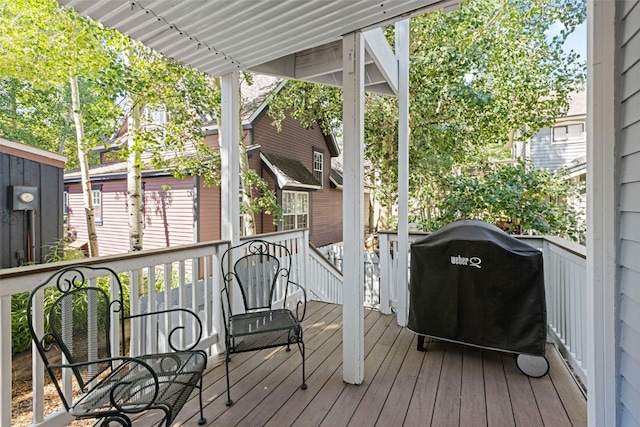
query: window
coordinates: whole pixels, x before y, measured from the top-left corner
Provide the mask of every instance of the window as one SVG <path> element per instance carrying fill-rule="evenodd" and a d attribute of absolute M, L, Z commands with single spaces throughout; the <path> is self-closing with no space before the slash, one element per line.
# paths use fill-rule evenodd
<path fill-rule="evenodd" d="M 553 127 L 552 132 L 553 143 L 558 143 L 573 142 L 584 141 L 585 137 L 584 130 L 585 123 L 574 123 L 576 124 L 571 124 Z"/>
<path fill-rule="evenodd" d="M 323 157 L 324 159 L 323 153 L 318 151 L 313 151 L 313 174 L 320 184 L 323 189 Z"/>
<path fill-rule="evenodd" d="M 158 143 L 163 144 L 166 136 L 167 114 L 164 107 L 160 106 L 156 109 L 150 109 L 146 111 L 145 117 L 147 124 L 147 129 L 149 132 L 153 132 L 156 136 Z"/>
<path fill-rule="evenodd" d="M 309 208 L 308 199 L 309 195 L 307 192 L 283 191 L 283 210 L 282 231 L 306 228 L 309 226 L 308 216 L 309 218 Z"/>
<path fill-rule="evenodd" d="M 63 193 L 63 226 L 66 227 L 68 226 L 69 204 L 69 188 L 65 186 Z"/>
<path fill-rule="evenodd" d="M 92 197 L 92 201 L 94 212 L 94 216 L 96 225 L 102 225 L 103 220 L 102 215 L 102 186 L 97 187 L 93 186 L 91 191 Z"/>
<path fill-rule="evenodd" d="M 63 194 L 63 214 L 66 218 L 69 212 L 69 188 L 65 186 Z"/>

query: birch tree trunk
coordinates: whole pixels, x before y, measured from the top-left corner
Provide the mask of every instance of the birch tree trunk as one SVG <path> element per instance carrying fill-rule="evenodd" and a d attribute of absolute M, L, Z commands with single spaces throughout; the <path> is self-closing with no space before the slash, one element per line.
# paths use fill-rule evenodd
<path fill-rule="evenodd" d="M 143 249 L 143 224 L 144 218 L 143 211 L 141 166 L 141 152 L 135 144 L 134 136 L 141 125 L 140 108 L 133 98 L 129 97 L 128 101 L 129 105 L 129 115 L 127 125 L 127 143 L 128 147 L 127 168 L 127 200 L 129 219 L 129 239 L 131 252 L 140 251 Z"/>
<path fill-rule="evenodd" d="M 98 239 L 96 231 L 95 216 L 92 197 L 92 190 L 89 173 L 88 158 L 84 142 L 84 130 L 80 106 L 80 99 L 77 75 L 71 75 L 70 80 L 72 107 L 72 111 L 76 132 L 76 137 L 78 156 L 81 174 L 81 182 L 89 245 L 90 256 L 93 257 L 99 256 Z"/>
<path fill-rule="evenodd" d="M 244 236 L 252 236 L 256 234 L 255 220 L 253 212 L 251 208 L 252 202 L 251 186 L 247 178 L 250 171 L 246 146 L 244 142 L 244 137 L 241 137 L 239 144 L 240 151 L 239 155 L 240 159 L 241 204 L 242 208 L 241 209 L 243 220 Z M 240 135 L 243 135 L 241 124 Z"/>

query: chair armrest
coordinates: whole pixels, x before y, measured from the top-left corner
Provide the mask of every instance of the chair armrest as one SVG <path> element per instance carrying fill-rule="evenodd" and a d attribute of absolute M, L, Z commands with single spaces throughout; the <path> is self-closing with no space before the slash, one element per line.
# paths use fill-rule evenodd
<path fill-rule="evenodd" d="M 152 367 L 144 361 L 133 357 L 121 356 L 94 360 L 90 362 L 85 362 L 62 364 L 51 364 L 50 368 L 69 368 L 75 370 L 93 365 L 111 364 L 112 369 L 111 373 L 101 380 L 93 387 L 84 386 L 83 392 L 89 393 L 99 388 L 103 388 L 109 392 L 110 403 L 119 411 L 125 413 L 138 413 L 150 409 L 157 399 L 160 387 L 158 376 Z M 145 381 L 144 387 L 136 388 L 134 382 L 141 379 Z M 143 400 L 135 394 L 144 393 Z M 116 362 L 120 362 L 119 366 L 115 366 Z"/>
<path fill-rule="evenodd" d="M 303 321 L 306 314 L 307 297 L 305 288 L 299 284 L 295 282 L 291 281 L 288 281 L 288 284 L 292 284 L 297 287 L 302 291 L 303 295 L 303 301 L 298 300 L 297 304 L 296 305 L 295 315 L 298 322 L 302 322 Z M 300 315 L 300 311 L 302 305 L 302 315 Z"/>
<path fill-rule="evenodd" d="M 173 351 L 191 351 L 198 345 L 202 337 L 203 329 L 202 322 L 198 316 L 191 310 L 183 308 L 173 308 L 171 309 L 161 310 L 130 315 L 125 317 L 127 319 L 133 319 L 137 318 L 159 316 L 165 314 L 183 313 L 189 315 L 189 317 L 193 319 L 194 325 L 197 325 L 197 335 L 195 340 L 191 345 L 184 349 L 175 347 L 172 341 L 172 338 L 176 332 L 186 329 L 183 324 L 172 324 L 172 328 L 167 335 L 167 343 Z"/>

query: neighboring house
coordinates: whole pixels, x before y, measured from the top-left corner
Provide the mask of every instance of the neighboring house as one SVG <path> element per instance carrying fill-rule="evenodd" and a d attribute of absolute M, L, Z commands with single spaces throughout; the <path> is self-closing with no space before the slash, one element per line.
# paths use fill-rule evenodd
<path fill-rule="evenodd" d="M 586 90 L 571 94 L 569 109 L 563 116 L 558 118 L 552 128 L 541 129 L 527 144 L 517 146 L 515 151 L 516 157 L 524 157 L 530 159 L 534 166 L 554 171 L 564 168 L 568 171 L 570 178 L 580 184 L 580 193 L 577 199 L 566 201 L 575 207 L 579 214 L 579 219 L 584 227 L 586 223 L 586 164 L 587 140 L 586 129 L 587 107 L 587 97 Z M 580 242 L 584 244 L 584 238 Z"/>
<path fill-rule="evenodd" d="M 255 215 L 256 233 L 306 228 L 310 229 L 310 240 L 316 247 L 342 241 L 342 181 L 341 170 L 331 170 L 332 159 L 339 155 L 339 149 L 333 137 L 324 135 L 318 126 L 310 130 L 304 129 L 298 121 L 289 117 L 283 120 L 280 132 L 271 124 L 272 120 L 266 113 L 268 109 L 266 99 L 280 81 L 269 77 L 255 76 L 253 85 L 248 88 L 243 85 L 243 129 L 250 167 L 268 182 L 270 189 L 275 190 L 278 202 L 283 209 L 283 220 L 274 225 L 272 216 L 264 214 Z M 174 179 L 168 171 L 143 170 L 144 216 L 144 249 L 151 249 L 221 239 L 220 188 L 206 186 L 197 175 L 181 180 Z M 126 252 L 129 248 L 128 237 L 126 190 L 126 163 L 108 158 L 116 158 L 107 149 L 101 153 L 101 164 L 91 167 L 90 171 L 99 245 L 101 255 Z M 68 195 L 69 226 L 76 237 L 79 245 L 87 241 L 79 171 L 65 173 L 65 189 Z M 210 147 L 218 148 L 218 128 L 213 124 L 205 127 L 205 141 Z"/>
<path fill-rule="evenodd" d="M 28 145 L 0 138 L 0 268 L 18 267 L 27 264 L 34 264 L 46 262 L 48 256 L 54 256 L 63 237 L 63 173 L 66 157 Z"/>
<path fill-rule="evenodd" d="M 545 128 L 539 131 L 524 147 L 520 146 L 516 157 L 528 157 L 536 167 L 556 170 L 563 167 L 572 168 L 576 167 L 576 161 L 581 160 L 582 164 L 586 165 L 586 116 L 587 112 L 586 105 L 586 91 L 571 94 L 569 110 L 563 116 L 559 117 L 552 128 Z"/>

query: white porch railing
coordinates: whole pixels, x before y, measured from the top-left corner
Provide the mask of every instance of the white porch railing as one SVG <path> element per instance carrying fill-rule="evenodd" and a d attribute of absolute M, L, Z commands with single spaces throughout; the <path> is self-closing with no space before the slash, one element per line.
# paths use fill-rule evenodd
<path fill-rule="evenodd" d="M 543 254 L 548 331 L 549 340 L 554 342 L 573 368 L 582 382 L 586 385 L 586 338 L 585 333 L 586 317 L 586 248 L 574 242 L 551 236 L 516 236 L 520 239 L 542 250 Z M 379 234 L 380 250 L 380 276 L 381 290 L 380 311 L 386 313 L 395 312 L 400 292 L 408 293 L 408 285 L 401 286 L 392 278 L 397 277 L 398 265 L 398 247 L 397 234 L 393 232 L 384 232 Z M 410 244 L 427 234 L 409 234 Z"/>
<path fill-rule="evenodd" d="M 229 243 L 225 241 L 216 241 L 176 247 L 81 260 L 84 265 L 108 267 L 129 277 L 131 311 L 160 309 L 169 306 L 177 306 L 191 309 L 197 313 L 203 322 L 203 334 L 200 346 L 212 353 L 223 350 L 223 327 L 221 321 L 220 298 L 221 271 L 220 260 Z M 0 425 L 12 426 L 12 336 L 10 327 L 12 320 L 12 296 L 24 292 L 29 292 L 46 279 L 55 271 L 66 266 L 80 263 L 76 260 L 71 261 L 0 270 L 0 321 L 5 327 L 4 333 L 0 335 Z M 44 368 L 38 355 L 34 353 L 32 372 L 33 404 L 32 424 L 42 426 L 66 426 L 72 420 L 62 409 L 45 416 L 44 394 L 45 386 Z M 289 248 L 293 256 L 291 276 L 292 280 L 303 285 L 309 282 L 306 260 L 309 258 L 308 231 L 291 232 L 260 235 L 262 239 L 279 242 Z M 132 324 L 131 337 L 131 354 L 135 355 L 139 349 L 138 343 L 142 342 L 140 333 Z M 144 345 L 153 345 L 153 339 Z M 70 377 L 67 386 L 71 387 Z"/>
<path fill-rule="evenodd" d="M 176 305 L 196 310 L 204 321 L 205 329 L 202 342 L 212 353 L 222 349 L 218 334 L 222 331 L 219 294 L 221 280 L 220 257 L 229 246 L 229 242 L 217 241 L 185 246 L 83 260 L 84 265 L 106 266 L 131 277 L 131 308 L 136 311 L 142 305 L 152 304 L 150 309 Z M 525 237 L 521 238 L 544 252 L 544 258 L 549 338 L 556 343 L 582 380 L 586 380 L 585 339 L 583 326 L 585 322 L 586 251 L 583 246 L 554 237 Z M 265 240 L 276 241 L 287 246 L 293 254 L 291 280 L 306 286 L 308 298 L 342 304 L 342 274 L 320 253 L 308 244 L 308 231 L 259 235 Z M 379 310 L 390 314 L 395 310 L 399 292 L 407 292 L 408 286 L 399 286 L 396 280 L 398 243 L 395 233 L 381 233 L 379 237 L 380 247 L 380 280 L 365 283 L 365 294 L 379 296 Z M 79 261 L 0 270 L 0 320 L 3 325 L 11 325 L 11 296 L 23 292 L 29 292 L 54 271 Z M 2 333 L 0 339 L 0 425 L 11 425 L 11 388 L 12 384 L 11 357 L 11 333 Z M 33 424 L 48 426 L 65 426 L 71 420 L 63 411 L 44 417 L 44 370 L 36 355 L 33 368 Z M 141 291 L 141 280 L 137 276 L 157 285 Z M 424 236 L 424 234 L 410 234 L 410 243 Z M 195 287 L 190 284 L 198 277 Z"/>

